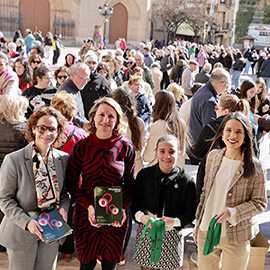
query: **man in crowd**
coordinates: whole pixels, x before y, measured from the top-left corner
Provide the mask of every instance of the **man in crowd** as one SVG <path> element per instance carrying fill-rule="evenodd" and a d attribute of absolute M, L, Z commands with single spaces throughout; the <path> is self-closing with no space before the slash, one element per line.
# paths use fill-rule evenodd
<path fill-rule="evenodd" d="M 143 52 L 144 56 L 144 62 L 146 66 L 150 68 L 151 66 L 154 61 L 154 59 L 151 54 L 150 49 L 149 47 L 145 47 Z"/>
<path fill-rule="evenodd" d="M 35 38 L 32 34 L 32 31 L 30 29 L 26 29 L 26 35 L 25 39 L 26 51 L 26 53 L 28 57 L 32 47 L 34 46 Z"/>
<path fill-rule="evenodd" d="M 203 67 L 200 73 L 196 74 L 195 79 L 195 83 L 200 83 L 204 84 L 208 82 L 210 77 L 210 73 L 212 68 L 212 65 L 211 64 L 207 62 Z"/>
<path fill-rule="evenodd" d="M 190 60 L 188 65 L 184 70 L 182 74 L 181 80 L 182 82 L 182 87 L 184 88 L 185 94 L 185 95 L 189 97 L 189 98 L 192 97 L 192 93 L 190 89 L 192 88 L 195 81 L 195 77 L 197 70 L 198 64 L 199 63 L 194 60 Z"/>
<path fill-rule="evenodd" d="M 161 91 L 163 89 L 166 89 L 170 83 L 170 81 L 169 77 L 168 72 L 174 65 L 174 60 L 172 55 L 173 47 L 171 46 L 169 46 L 165 48 L 165 54 L 162 59 L 161 62 L 161 71 L 163 72 L 163 76 L 160 87 L 161 87 Z"/>
<path fill-rule="evenodd" d="M 98 64 L 98 60 L 96 55 L 93 51 L 89 51 L 86 55 L 84 61 L 85 64 L 89 67 L 90 73 L 90 79 L 83 89 L 82 92 L 82 97 L 84 108 L 85 116 L 88 120 L 88 115 L 89 111 L 92 107 L 94 104 L 95 100 L 96 100 L 100 98 L 111 94 L 111 90 L 110 85 L 107 79 L 98 73 L 97 74 L 96 69 Z"/>
<path fill-rule="evenodd" d="M 229 73 L 223 68 L 217 68 L 212 71 L 209 81 L 201 88 L 197 91 L 192 100 L 191 106 L 190 117 L 189 129 L 192 139 L 192 143 L 196 142 L 197 139 L 203 127 L 209 122 L 217 118 L 216 117 L 215 108 L 217 104 L 219 99 L 219 95 L 227 93 L 231 83 L 231 78 Z"/>
<path fill-rule="evenodd" d="M 88 66 L 82 63 L 78 63 L 74 65 L 73 65 L 71 69 L 71 74 L 70 78 L 63 83 L 59 88 L 58 91 L 64 90 L 65 91 L 73 96 L 77 102 L 78 110 L 77 114 L 75 115 L 73 120 L 74 124 L 80 127 L 83 127 L 84 123 L 88 122 L 85 116 L 84 108 L 81 93 L 81 91 L 87 83 L 89 81 L 90 71 Z"/>

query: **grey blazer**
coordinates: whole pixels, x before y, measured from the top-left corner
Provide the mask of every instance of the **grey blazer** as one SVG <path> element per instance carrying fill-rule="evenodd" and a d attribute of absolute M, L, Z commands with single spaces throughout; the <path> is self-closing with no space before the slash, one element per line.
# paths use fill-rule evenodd
<path fill-rule="evenodd" d="M 6 155 L 0 170 L 0 208 L 4 213 L 5 215 L 0 227 L 0 244 L 11 250 L 17 251 L 30 246 L 33 241 L 39 241 L 39 238 L 35 235 L 30 233 L 26 228 L 27 223 L 31 220 L 27 212 L 38 209 L 35 185 L 34 181 L 32 155 L 32 142 L 24 148 Z M 69 155 L 59 150 L 53 149 L 53 157 L 60 190 L 60 207 L 68 211 L 69 203 L 69 198 L 64 185 L 65 174 Z"/>

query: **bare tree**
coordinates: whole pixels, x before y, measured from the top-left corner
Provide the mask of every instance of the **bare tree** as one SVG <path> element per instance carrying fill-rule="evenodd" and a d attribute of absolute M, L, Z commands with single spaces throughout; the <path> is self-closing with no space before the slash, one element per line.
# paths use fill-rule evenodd
<path fill-rule="evenodd" d="M 176 34 L 177 30 L 182 23 L 186 22 L 191 27 L 194 32 L 196 38 L 198 37 L 200 32 L 204 27 L 205 23 L 209 21 L 210 18 L 206 11 L 206 1 L 200 0 L 163 0 L 161 5 L 157 11 L 157 15 L 161 17 L 166 28 L 168 33 L 172 33 L 171 39 L 174 41 Z"/>
<path fill-rule="evenodd" d="M 161 4 L 159 8 L 157 10 L 157 15 L 160 16 L 166 29 L 168 34 L 172 33 L 171 39 L 174 40 L 175 38 L 178 27 L 186 20 L 186 16 L 184 10 L 185 5 L 185 1 L 183 0 L 164 0 Z"/>

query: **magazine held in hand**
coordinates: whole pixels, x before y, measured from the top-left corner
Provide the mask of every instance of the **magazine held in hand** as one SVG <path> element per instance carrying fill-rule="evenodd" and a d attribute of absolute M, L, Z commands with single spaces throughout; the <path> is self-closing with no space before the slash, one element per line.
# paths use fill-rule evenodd
<path fill-rule="evenodd" d="M 54 208 L 54 209 L 47 211 L 34 211 L 28 212 L 31 218 L 36 219 L 39 224 L 43 230 L 42 234 L 46 243 L 50 243 L 60 239 L 67 236 L 71 234 L 73 230 L 71 228 L 63 219 L 58 210 L 58 209 Z"/>
<path fill-rule="evenodd" d="M 95 217 L 97 224 L 106 225 L 106 224 L 110 224 L 116 221 L 118 221 L 121 223 L 123 217 L 122 210 L 122 198 L 123 188 L 118 186 L 116 187 L 110 187 L 98 186 L 100 187 L 95 187 L 94 191 L 95 209 Z"/>

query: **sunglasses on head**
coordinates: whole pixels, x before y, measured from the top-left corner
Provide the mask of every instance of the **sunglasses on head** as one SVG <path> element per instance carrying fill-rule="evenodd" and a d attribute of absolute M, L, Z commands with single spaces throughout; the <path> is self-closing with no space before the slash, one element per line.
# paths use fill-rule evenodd
<path fill-rule="evenodd" d="M 31 62 L 35 64 L 40 64 L 42 62 L 34 60 Z"/>
<path fill-rule="evenodd" d="M 61 78 L 67 79 L 69 77 L 66 75 L 60 75 L 59 74 L 58 79 L 63 79 Z"/>

